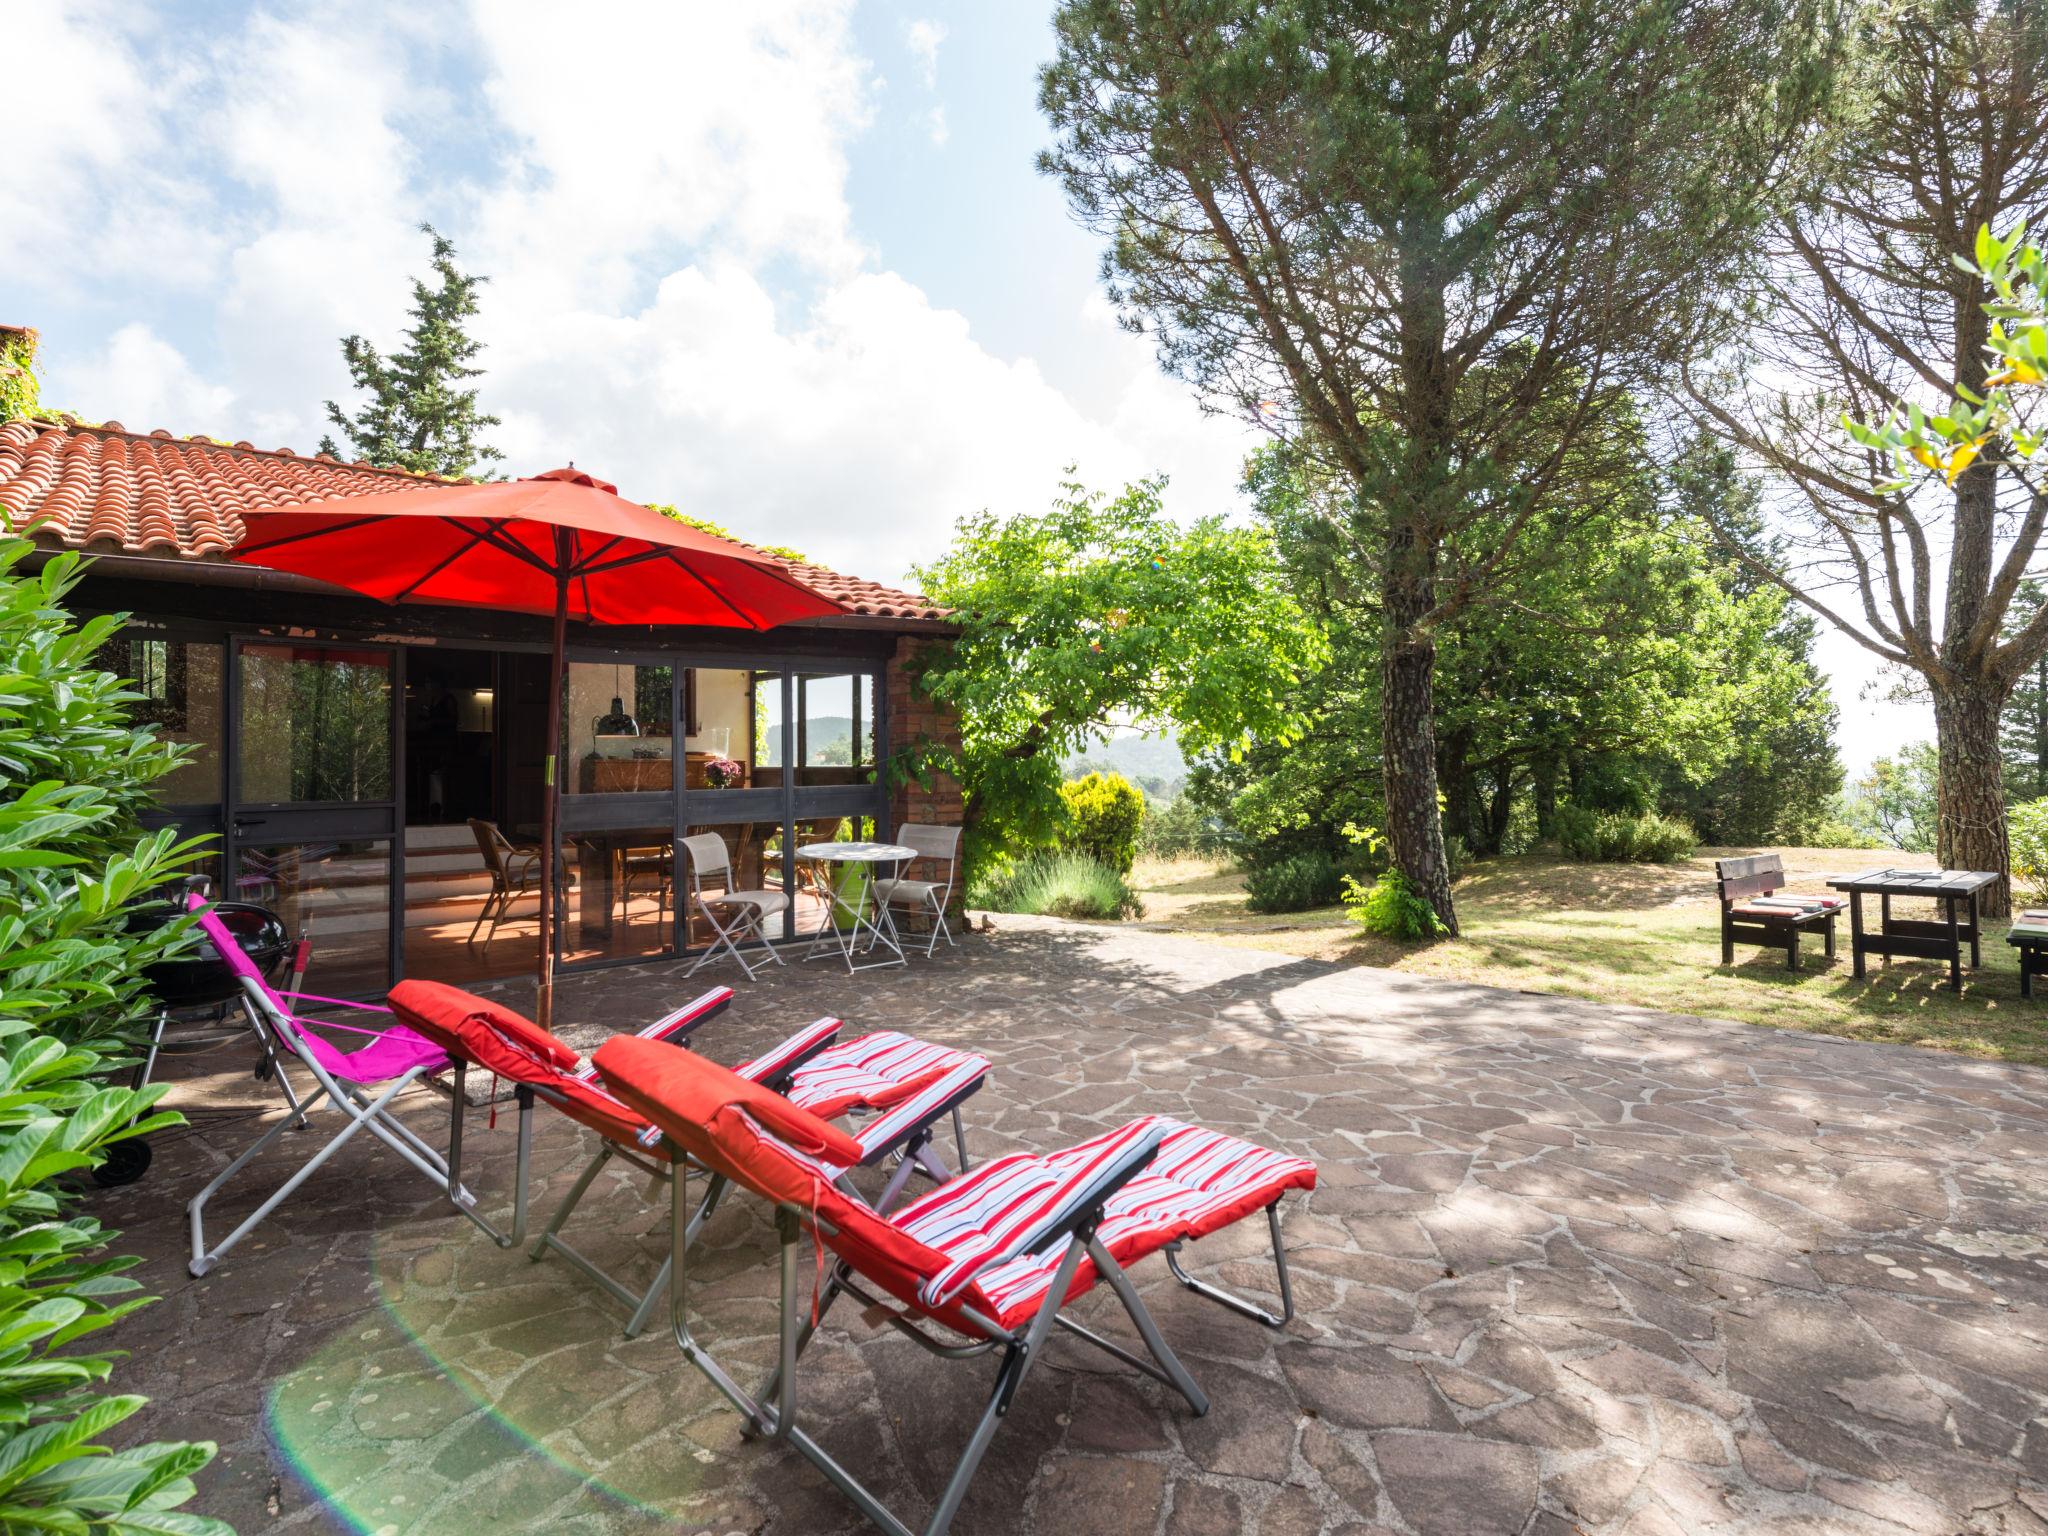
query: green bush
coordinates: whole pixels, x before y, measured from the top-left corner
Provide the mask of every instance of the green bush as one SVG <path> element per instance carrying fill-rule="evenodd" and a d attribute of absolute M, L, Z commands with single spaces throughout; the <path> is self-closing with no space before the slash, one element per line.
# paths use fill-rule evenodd
<path fill-rule="evenodd" d="M 1841 819 L 1830 817 L 1820 821 L 1811 828 L 1806 846 L 1827 849 L 1875 849 L 1885 846 L 1866 830 Z"/>
<path fill-rule="evenodd" d="M 1078 919 L 1113 920 L 1142 914 L 1142 904 L 1121 873 L 1083 854 L 1069 851 L 1035 855 L 1011 865 L 985 882 L 979 890 L 980 904 L 997 911 Z"/>
<path fill-rule="evenodd" d="M 2036 902 L 2048 901 L 2048 797 L 2013 805 L 2007 813 L 2011 871 L 2016 886 L 2025 893 L 2025 899 Z"/>
<path fill-rule="evenodd" d="M 146 1015 L 141 968 L 190 941 L 183 923 L 132 936 L 124 930 L 132 905 L 173 877 L 193 852 L 168 831 L 145 836 L 134 820 L 154 781 L 183 759 L 180 751 L 125 723 L 123 707 L 136 696 L 90 663 L 116 622 L 70 623 L 60 604 L 80 574 L 77 558 L 60 555 L 35 574 L 20 574 L 27 540 L 0 541 L 0 1530 L 119 1535 L 228 1533 L 224 1523 L 177 1511 L 193 1494 L 191 1475 L 215 1454 L 212 1444 L 145 1444 L 113 1452 L 98 1439 L 144 1405 L 141 1397 L 99 1395 L 116 1357 L 73 1348 L 147 1302 L 126 1272 L 136 1260 L 101 1256 L 110 1238 L 91 1217 L 72 1213 L 79 1177 L 101 1162 L 109 1144 L 178 1122 L 178 1116 L 150 1111 L 164 1090 L 106 1086 Z"/>
<path fill-rule="evenodd" d="M 1128 874 L 1135 859 L 1146 808 L 1143 793 L 1119 773 L 1095 773 L 1064 783 L 1060 789 L 1063 811 L 1062 843 L 1067 849 L 1078 852 L 1120 874 Z"/>
<path fill-rule="evenodd" d="M 1245 877 L 1248 909 L 1262 913 L 1283 913 L 1303 911 L 1335 904 L 1343 894 L 1345 876 L 1327 852 L 1313 851 L 1294 855 L 1247 871 Z"/>
<path fill-rule="evenodd" d="M 1442 924 L 1431 904 L 1402 873 L 1388 868 L 1369 886 L 1352 877 L 1344 877 L 1345 901 L 1353 920 L 1369 933 L 1403 942 L 1418 942 L 1436 937 L 1442 930 Z"/>
<path fill-rule="evenodd" d="M 1665 817 L 1655 812 L 1596 811 L 1568 803 L 1557 808 L 1555 825 L 1561 849 L 1569 857 L 1584 861 L 1670 863 L 1689 857 L 1698 843 L 1692 828 L 1683 820 Z"/>

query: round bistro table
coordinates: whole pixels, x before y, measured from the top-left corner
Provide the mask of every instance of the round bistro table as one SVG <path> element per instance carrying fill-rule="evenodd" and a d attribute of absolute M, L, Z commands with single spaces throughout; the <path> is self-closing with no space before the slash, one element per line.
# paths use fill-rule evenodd
<path fill-rule="evenodd" d="M 901 844 L 866 841 L 832 841 L 799 845 L 795 857 L 820 865 L 855 864 L 865 866 L 850 901 L 841 881 L 824 874 L 821 883 L 831 898 L 826 920 L 803 957 L 806 961 L 822 953 L 838 954 L 850 972 L 908 963 L 886 904 L 876 899 L 876 865 L 893 865 L 897 870 L 917 857 L 917 850 Z M 872 954 L 878 944 L 894 957 L 855 962 L 855 953 Z M 860 941 L 864 932 L 868 938 L 864 948 Z"/>

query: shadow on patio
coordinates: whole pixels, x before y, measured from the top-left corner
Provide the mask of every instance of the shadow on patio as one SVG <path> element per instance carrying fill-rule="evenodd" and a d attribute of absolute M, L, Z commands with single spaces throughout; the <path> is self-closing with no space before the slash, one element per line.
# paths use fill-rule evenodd
<path fill-rule="evenodd" d="M 1163 1328 L 1216 1403 L 1197 1421 L 1163 1387 L 1061 1343 L 1028 1381 L 956 1527 L 961 1532 L 1525 1532 L 2048 1532 L 2048 1244 L 2041 1241 L 2048 1075 L 2031 1069 L 1337 967 L 1143 933 L 1010 919 L 934 964 L 850 979 L 823 962 L 776 971 L 705 1032 L 705 1049 L 729 1062 L 823 1012 L 984 1052 L 996 1069 L 966 1112 L 973 1154 L 1061 1147 L 1148 1111 L 1172 1113 L 1318 1160 L 1322 1187 L 1284 1208 L 1302 1317 L 1283 1335 L 1223 1314 L 1174 1286 L 1156 1259 L 1134 1272 Z M 201 1483 L 205 1506 L 252 1530 L 853 1531 L 864 1524 L 798 1457 L 738 1441 L 736 1421 L 660 1332 L 625 1342 L 620 1311 L 563 1266 L 496 1249 L 377 1153 L 351 1149 L 204 1283 L 185 1279 L 179 1201 L 256 1129 L 257 1087 L 232 1055 L 179 1085 L 194 1130 L 163 1145 L 148 1181 L 100 1201 L 164 1301 L 129 1324 L 127 1383 L 155 1397 L 143 1433 L 218 1437 L 225 1455 Z M 937 1363 L 845 1311 L 805 1362 L 803 1408 L 827 1445 L 907 1513 L 930 1507 L 986 1388 L 986 1365 Z M 773 1331 L 770 1224 L 743 1200 L 710 1225 L 692 1299 L 727 1357 L 762 1362 Z M 650 965 L 563 984 L 562 1032 L 584 1047 L 701 989 L 674 968 Z M 666 1224 L 635 1176 L 618 1176 L 583 1229 L 603 1255 L 651 1274 Z M 1240 1228 L 1193 1251 L 1191 1268 L 1249 1292 L 1271 1288 L 1255 1231 Z M 582 1157 L 572 1128 L 543 1112 L 536 1152 L 544 1212 Z M 503 1208 L 511 1164 L 510 1114 L 469 1142 L 487 1208 Z M 1080 1315 L 1107 1321 L 1115 1303 L 1098 1294 Z"/>

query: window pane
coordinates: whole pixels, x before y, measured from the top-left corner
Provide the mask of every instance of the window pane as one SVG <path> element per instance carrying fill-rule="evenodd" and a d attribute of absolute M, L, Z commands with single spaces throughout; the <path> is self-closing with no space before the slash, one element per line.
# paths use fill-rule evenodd
<path fill-rule="evenodd" d="M 295 937 L 303 933 L 312 942 L 304 990 L 310 993 L 345 996 L 380 993 L 389 986 L 390 841 L 380 839 L 346 843 L 310 843 L 240 848 L 230 899 L 255 903 L 275 910 Z"/>
<path fill-rule="evenodd" d="M 107 641 L 95 658 L 97 665 L 128 680 L 141 699 L 129 706 L 130 717 L 138 724 L 155 725 L 159 738 L 193 747 L 191 761 L 156 782 L 156 798 L 163 806 L 219 802 L 222 729 L 222 648 L 218 643 L 180 641 L 126 631 Z"/>
<path fill-rule="evenodd" d="M 382 801 L 391 799 L 392 700 L 392 658 L 388 652 L 322 646 L 266 643 L 243 646 L 240 664 L 240 799 L 249 803 Z"/>
<path fill-rule="evenodd" d="M 780 786 L 781 682 L 779 673 L 738 669 L 699 669 L 686 673 L 686 702 L 690 715 L 686 740 L 686 787 L 692 790 L 776 787 Z"/>
<path fill-rule="evenodd" d="M 568 793 L 670 792 L 673 772 L 672 668 L 667 665 L 573 662 L 568 665 L 564 729 L 569 748 Z"/>
<path fill-rule="evenodd" d="M 569 842 L 569 880 L 563 924 L 563 959 L 568 961 L 666 953 L 671 943 L 675 897 L 671 824 L 636 829 L 572 833 Z"/>
<path fill-rule="evenodd" d="M 874 704 L 871 674 L 798 675 L 796 737 L 791 753 L 798 785 L 842 785 L 874 782 Z"/>

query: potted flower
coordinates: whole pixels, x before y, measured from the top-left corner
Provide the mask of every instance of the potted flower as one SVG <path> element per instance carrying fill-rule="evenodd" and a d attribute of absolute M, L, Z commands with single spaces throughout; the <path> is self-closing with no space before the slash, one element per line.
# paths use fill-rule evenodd
<path fill-rule="evenodd" d="M 725 757 L 713 757 L 705 765 L 706 782 L 710 787 L 719 789 L 742 786 L 745 778 L 745 769 L 739 762 Z"/>

